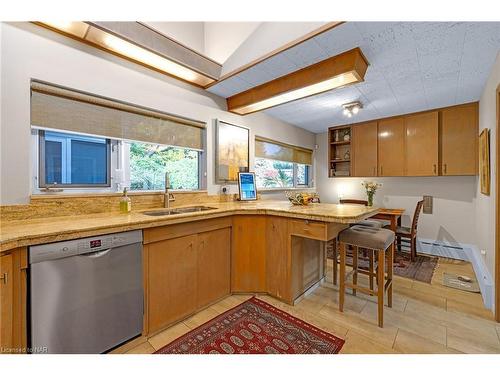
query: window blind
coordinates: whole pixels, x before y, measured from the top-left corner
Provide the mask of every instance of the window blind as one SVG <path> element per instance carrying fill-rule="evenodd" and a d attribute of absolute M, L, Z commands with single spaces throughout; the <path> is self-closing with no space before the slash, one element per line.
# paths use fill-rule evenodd
<path fill-rule="evenodd" d="M 291 145 L 284 143 L 257 136 L 255 139 L 255 156 L 257 157 L 282 161 L 292 162 L 302 164 L 312 165 L 312 155 L 313 151 L 309 149 Z"/>
<path fill-rule="evenodd" d="M 122 139 L 182 147 L 199 150 L 203 150 L 203 132 L 205 128 L 205 123 L 188 119 L 110 99 L 64 88 L 32 80 L 31 87 L 31 126 L 37 128 L 62 130 L 92 135 L 96 135 L 114 139 Z"/>

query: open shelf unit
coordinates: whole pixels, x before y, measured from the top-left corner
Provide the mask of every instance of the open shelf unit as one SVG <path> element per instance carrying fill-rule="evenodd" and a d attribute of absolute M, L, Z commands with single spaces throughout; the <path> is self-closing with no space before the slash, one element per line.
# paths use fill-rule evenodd
<path fill-rule="evenodd" d="M 328 132 L 329 151 L 328 156 L 329 162 L 328 169 L 329 177 L 348 177 L 352 175 L 351 170 L 351 150 L 352 130 L 350 125 L 345 126 L 331 127 Z"/>

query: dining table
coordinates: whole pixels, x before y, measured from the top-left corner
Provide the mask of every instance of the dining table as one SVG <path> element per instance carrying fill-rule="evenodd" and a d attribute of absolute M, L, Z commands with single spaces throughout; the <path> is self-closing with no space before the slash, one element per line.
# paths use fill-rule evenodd
<path fill-rule="evenodd" d="M 370 218 L 376 219 L 385 220 L 390 222 L 390 229 L 395 232 L 396 232 L 398 226 L 401 227 L 401 219 L 402 215 L 405 211 L 405 209 L 399 208 L 380 208 L 378 212 Z"/>

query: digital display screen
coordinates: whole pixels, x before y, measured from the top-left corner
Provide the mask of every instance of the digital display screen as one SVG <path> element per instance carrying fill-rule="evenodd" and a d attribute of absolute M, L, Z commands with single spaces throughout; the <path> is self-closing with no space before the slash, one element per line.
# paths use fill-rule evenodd
<path fill-rule="evenodd" d="M 99 247 L 102 245 L 102 241 L 100 240 L 91 240 L 90 243 L 90 248 L 94 248 Z"/>
<path fill-rule="evenodd" d="M 255 180 L 255 174 L 250 172 L 246 173 L 239 173 L 239 185 L 240 199 L 241 201 L 252 200 L 257 200 L 257 194 Z"/>

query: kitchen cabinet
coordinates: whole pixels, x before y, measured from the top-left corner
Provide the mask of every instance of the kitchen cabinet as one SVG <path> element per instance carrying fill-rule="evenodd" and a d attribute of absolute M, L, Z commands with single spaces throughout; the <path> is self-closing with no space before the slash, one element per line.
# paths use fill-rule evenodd
<path fill-rule="evenodd" d="M 0 258 L 0 353 L 24 353 L 27 345 L 27 332 L 26 328 L 27 308 L 27 279 L 26 275 L 27 267 L 27 252 L 26 248 L 19 248 L 3 253 Z"/>
<path fill-rule="evenodd" d="M 397 117 L 399 118 L 383 119 L 378 122 L 378 175 L 383 177 L 390 176 L 403 176 L 405 173 L 405 126 L 403 118 Z"/>
<path fill-rule="evenodd" d="M 144 230 L 145 256 L 146 312 L 146 334 L 152 334 L 190 315 L 230 293 L 231 218 L 220 218 L 154 228 Z"/>
<path fill-rule="evenodd" d="M 266 292 L 266 220 L 265 216 L 255 215 L 243 215 L 233 217 L 233 229 L 231 287 L 232 292 Z"/>
<path fill-rule="evenodd" d="M 442 157 L 441 168 L 441 174 L 445 176 L 456 175 L 474 175 L 478 174 L 478 103 L 472 103 L 470 104 L 447 108 L 442 111 L 441 128 L 441 153 Z"/>
<path fill-rule="evenodd" d="M 148 253 L 149 273 L 148 277 L 149 285 L 149 332 L 154 332 L 188 315 L 197 309 L 197 261 L 196 234 L 157 242 L 149 245 Z"/>
<path fill-rule="evenodd" d="M 201 308 L 229 294 L 230 292 L 230 263 L 231 241 L 231 231 L 229 227 L 199 234 L 198 239 L 197 274 L 197 307 Z"/>
<path fill-rule="evenodd" d="M 267 241 L 266 246 L 266 276 L 267 292 L 273 296 L 283 300 L 290 300 L 291 298 L 289 283 L 289 276 L 287 269 L 289 262 L 289 247 L 288 219 L 279 217 L 267 217 L 266 236 Z"/>
<path fill-rule="evenodd" d="M 407 116 L 404 117 L 406 137 L 405 170 L 405 175 L 410 176 L 437 176 L 439 173 L 438 169 L 439 159 L 439 145 L 438 141 L 439 129 L 439 116 L 437 111 L 433 111 Z"/>
<path fill-rule="evenodd" d="M 352 127 L 352 155 L 353 167 L 352 165 L 353 176 L 360 177 L 377 176 L 378 142 L 377 143 L 378 130 L 377 121 L 360 124 Z"/>

